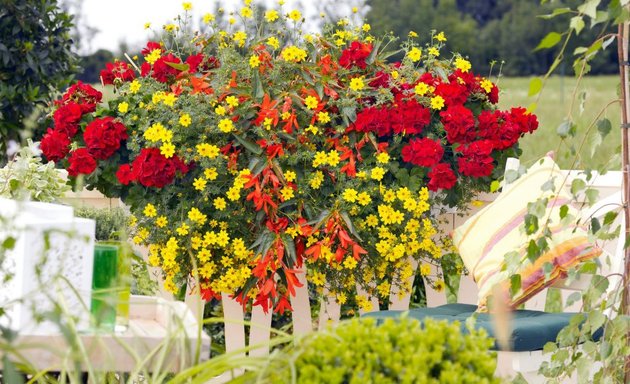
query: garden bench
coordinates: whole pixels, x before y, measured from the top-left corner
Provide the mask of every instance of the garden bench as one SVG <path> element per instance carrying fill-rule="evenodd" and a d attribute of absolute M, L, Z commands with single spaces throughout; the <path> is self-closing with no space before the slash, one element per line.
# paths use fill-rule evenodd
<path fill-rule="evenodd" d="M 520 373 L 531 383 L 542 380 L 536 373 L 545 358 L 541 350 L 545 342 L 555 340 L 558 331 L 566 325 L 574 313 L 544 313 L 544 309 L 547 293 L 547 288 L 525 303 L 525 310 L 514 312 L 515 325 L 512 335 L 513 351 L 498 351 L 497 375 L 505 377 Z M 464 320 L 476 310 L 477 286 L 469 275 L 461 275 L 456 304 L 447 304 L 446 292 L 437 292 L 425 283 L 427 308 L 412 309 L 409 316 L 421 318 L 425 316 Z M 302 334 L 312 331 L 316 327 L 320 329 L 340 319 L 340 307 L 333 296 L 322 300 L 318 320 L 312 321 L 308 292 L 308 284 L 303 273 L 297 275 L 303 287 L 297 289 L 296 296 L 291 299 L 294 334 Z M 619 208 L 621 203 L 621 171 L 595 176 L 591 186 L 599 191 L 600 201 L 583 213 L 583 217 L 602 216 L 608 211 Z M 234 300 L 223 294 L 222 298 L 226 322 L 225 335 L 227 352 L 242 351 L 246 345 L 243 307 Z M 250 356 L 263 356 L 270 352 L 266 343 L 270 340 L 271 313 L 265 313 L 258 307 L 254 307 L 251 317 L 252 326 L 249 333 Z M 379 301 L 375 298 L 371 299 L 373 310 L 369 316 L 382 317 L 392 315 L 397 316 L 409 310 L 410 294 L 401 295 L 394 286 L 390 295 L 390 302 L 387 311 L 379 311 Z M 611 270 L 602 273 L 620 272 L 623 267 L 623 250 L 624 239 L 622 234 L 620 238 L 607 243 L 604 248 L 612 257 Z M 461 216 L 453 211 L 444 216 L 442 231 L 450 232 L 466 220 L 467 216 Z M 558 284 L 554 287 L 563 289 L 563 300 L 574 290 L 583 290 L 590 281 L 585 275 L 569 286 Z M 492 326 L 488 315 L 481 315 L 477 320 L 478 325 L 492 332 Z M 241 372 L 231 372 L 215 379 L 214 383 L 225 382 Z M 498 194 L 486 194 L 478 198 L 486 204 L 494 200 Z M 191 294 L 187 299 L 192 308 L 199 308 L 198 298 Z M 518 168 L 518 160 L 512 159 L 506 168 L 513 169 Z M 610 281 L 609 291 L 618 287 L 620 279 Z M 578 311 L 581 305 L 579 301 L 565 310 Z M 578 171 L 562 171 L 576 177 L 581 177 Z M 475 213 L 481 207 L 475 207 L 467 215 Z M 365 293 L 361 288 L 357 287 L 357 294 Z M 366 311 L 359 310 L 363 316 Z M 542 337 L 533 338 L 534 334 Z"/>

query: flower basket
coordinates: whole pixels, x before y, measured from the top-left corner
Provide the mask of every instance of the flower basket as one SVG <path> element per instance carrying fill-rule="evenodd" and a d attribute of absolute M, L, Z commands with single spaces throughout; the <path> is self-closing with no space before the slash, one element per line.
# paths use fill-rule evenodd
<path fill-rule="evenodd" d="M 443 58 L 444 33 L 433 33 L 430 44 L 420 48 L 414 34 L 399 44 L 394 36 L 372 36 L 369 24 L 353 24 L 347 19 L 326 27 L 321 34 L 302 34 L 300 11 L 269 10 L 254 18 L 258 10 L 246 4 L 238 13 L 241 20 L 222 30 L 213 15 L 206 15 L 203 30 L 191 33 L 188 13 L 169 26 L 164 41 L 147 43 L 140 59 L 110 64 L 101 74 L 104 84 L 114 86 L 116 97 L 100 107 L 101 93 L 79 82 L 66 91 L 53 113 L 55 124 L 42 139 L 41 146 L 47 158 L 65 166 L 72 180 L 78 180 L 110 197 L 121 197 L 133 213 L 134 242 L 148 246 L 150 264 L 163 268 L 165 289 L 177 293 L 188 280 L 199 281 L 200 294 L 205 298 L 227 295 L 240 302 L 279 312 L 289 311 L 305 265 L 309 282 L 341 304 L 354 302 L 362 309 L 369 308 L 372 298 L 389 298 L 392 286 L 407 292 L 417 265 L 431 284 L 444 285 L 441 273 L 428 277 L 433 265 L 452 270 L 462 267 L 456 258 L 443 259 L 431 205 L 463 206 L 477 193 L 498 187 L 506 157 L 518 155 L 518 138 L 538 128 L 536 117 L 522 108 L 498 111 L 498 87 L 488 79 L 474 74 L 468 61 L 459 54 Z"/>

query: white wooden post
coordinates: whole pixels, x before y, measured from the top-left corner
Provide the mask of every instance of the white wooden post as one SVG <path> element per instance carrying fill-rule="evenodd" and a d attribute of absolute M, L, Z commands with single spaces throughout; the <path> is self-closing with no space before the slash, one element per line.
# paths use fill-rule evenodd
<path fill-rule="evenodd" d="M 311 309 L 309 299 L 308 284 L 306 276 L 306 265 L 304 265 L 300 271 L 296 272 L 296 276 L 298 280 L 303 286 L 296 288 L 296 294 L 290 298 L 292 309 L 293 331 L 294 335 L 299 335 L 308 333 L 312 331 L 313 327 L 311 316 Z"/>
<path fill-rule="evenodd" d="M 324 288 L 322 298 L 320 311 L 319 324 L 319 330 L 326 328 L 327 325 L 331 323 L 336 325 L 340 319 L 340 306 L 337 301 L 335 296 L 331 295 L 328 289 Z"/>

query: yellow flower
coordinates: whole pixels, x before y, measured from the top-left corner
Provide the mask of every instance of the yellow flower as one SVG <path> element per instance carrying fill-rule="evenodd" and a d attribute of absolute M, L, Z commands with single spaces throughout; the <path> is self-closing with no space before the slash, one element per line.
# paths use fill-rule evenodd
<path fill-rule="evenodd" d="M 291 182 L 295 180 L 296 178 L 296 174 L 294 171 L 288 170 L 284 172 L 284 177 L 287 182 Z"/>
<path fill-rule="evenodd" d="M 177 96 L 173 93 L 169 93 L 165 95 L 162 101 L 165 105 L 172 107 L 173 107 L 176 100 L 177 100 Z"/>
<path fill-rule="evenodd" d="M 399 72 L 395 70 L 394 69 L 391 73 L 392 78 L 394 79 L 398 79 L 399 75 Z"/>
<path fill-rule="evenodd" d="M 377 162 L 382 164 L 386 164 L 390 161 L 390 157 L 388 153 L 386 152 L 381 152 L 376 156 Z"/>
<path fill-rule="evenodd" d="M 214 111 L 217 115 L 222 116 L 226 115 L 227 111 L 225 107 L 221 105 L 220 105 L 216 107 Z"/>
<path fill-rule="evenodd" d="M 149 29 L 151 27 L 151 23 L 150 22 L 146 22 L 144 25 L 144 29 Z"/>
<path fill-rule="evenodd" d="M 202 191 L 205 189 L 207 182 L 208 181 L 203 178 L 195 178 L 193 184 L 194 188 L 197 190 Z"/>
<path fill-rule="evenodd" d="M 252 55 L 249 59 L 249 64 L 251 68 L 257 68 L 260 64 L 260 60 L 258 56 L 256 55 Z"/>
<path fill-rule="evenodd" d="M 431 108 L 434 109 L 439 110 L 443 108 L 444 106 L 444 99 L 440 96 L 439 95 L 431 98 Z"/>
<path fill-rule="evenodd" d="M 221 120 L 218 125 L 219 130 L 224 133 L 228 133 L 234 130 L 234 126 L 232 120 L 226 118 Z"/>
<path fill-rule="evenodd" d="M 293 45 L 291 45 L 282 50 L 281 55 L 284 60 L 293 62 L 298 63 L 306 59 L 307 57 L 307 51 L 303 49 L 297 47 Z"/>
<path fill-rule="evenodd" d="M 371 29 L 371 25 L 366 23 L 367 24 L 363 24 L 362 27 L 363 32 L 367 32 L 366 33 L 370 31 Z"/>
<path fill-rule="evenodd" d="M 239 189 L 235 188 L 230 188 L 226 193 L 227 198 L 231 201 L 235 201 L 239 199 L 240 197 L 240 193 Z"/>
<path fill-rule="evenodd" d="M 285 186 L 285 187 L 280 190 L 282 191 L 280 191 L 284 201 L 289 200 L 294 197 L 294 191 L 291 187 Z"/>
<path fill-rule="evenodd" d="M 185 223 L 182 223 L 176 230 L 177 234 L 181 236 L 186 236 L 189 232 L 190 227 Z"/>
<path fill-rule="evenodd" d="M 381 181 L 383 177 L 386 172 L 386 170 L 380 167 L 374 167 L 371 172 L 371 173 L 370 177 L 375 180 L 380 181 Z"/>
<path fill-rule="evenodd" d="M 165 216 L 161 216 L 156 219 L 156 225 L 161 228 L 165 227 L 168 223 L 168 221 L 166 217 Z"/>
<path fill-rule="evenodd" d="M 315 126 L 311 124 L 309 127 L 305 128 L 305 131 L 312 133 L 314 135 L 316 135 L 319 131 L 319 129 Z"/>
<path fill-rule="evenodd" d="M 236 23 L 236 19 L 234 17 L 230 17 L 228 20 L 228 22 L 231 26 L 232 25 Z"/>
<path fill-rule="evenodd" d="M 164 142 L 160 148 L 160 152 L 164 157 L 169 158 L 173 157 L 173 156 L 175 152 L 175 146 L 170 142 Z"/>
<path fill-rule="evenodd" d="M 279 15 L 277 11 L 275 10 L 269 10 L 267 11 L 266 11 L 264 16 L 266 21 L 270 23 L 274 22 L 275 21 L 279 18 Z"/>
<path fill-rule="evenodd" d="M 247 7 L 245 7 L 241 9 L 240 13 L 243 18 L 250 18 L 253 16 L 253 12 L 251 8 Z"/>
<path fill-rule="evenodd" d="M 279 40 L 275 37 L 271 37 L 267 40 L 267 44 L 272 47 L 272 48 L 277 50 L 278 49 L 280 45 Z"/>
<path fill-rule="evenodd" d="M 211 181 L 216 179 L 218 175 L 218 173 L 216 170 L 216 168 L 212 167 L 213 168 L 209 168 L 204 171 L 204 175 L 206 178 L 207 179 Z"/>
<path fill-rule="evenodd" d="M 333 167 L 338 165 L 340 161 L 340 157 L 338 152 L 335 150 L 331 150 L 327 155 L 327 162 L 330 166 L 334 166 Z"/>
<path fill-rule="evenodd" d="M 435 37 L 439 42 L 443 42 L 447 41 L 447 39 L 443 31 L 440 31 Z"/>
<path fill-rule="evenodd" d="M 326 165 L 328 161 L 328 157 L 325 151 L 319 151 L 315 153 L 314 159 L 312 165 L 315 169 L 321 165 Z"/>
<path fill-rule="evenodd" d="M 148 217 L 154 217 L 157 215 L 157 211 L 155 207 L 155 206 L 150 203 L 148 203 L 145 207 L 143 211 L 144 215 Z"/>
<path fill-rule="evenodd" d="M 233 40 L 241 47 L 243 47 L 244 46 L 247 39 L 247 35 L 245 32 L 241 31 L 237 31 L 233 36 Z"/>
<path fill-rule="evenodd" d="M 409 57 L 411 61 L 416 62 L 420 60 L 421 56 L 421 51 L 419 48 L 415 47 L 414 47 L 407 53 L 407 57 Z"/>
<path fill-rule="evenodd" d="M 415 86 L 414 90 L 416 94 L 420 96 L 424 96 L 429 90 L 429 86 L 426 83 L 420 82 Z"/>
<path fill-rule="evenodd" d="M 183 1 L 182 6 L 185 11 L 188 11 L 192 9 L 192 3 L 190 2 L 184 2 Z"/>
<path fill-rule="evenodd" d="M 123 114 L 127 113 L 129 108 L 129 104 L 126 102 L 121 102 L 118 106 L 118 111 Z"/>
<path fill-rule="evenodd" d="M 331 120 L 330 116 L 328 112 L 319 112 L 317 116 L 317 119 L 320 123 L 325 124 L 330 122 Z"/>
<path fill-rule="evenodd" d="M 351 188 L 346 188 L 343 193 L 342 196 L 343 199 L 348 202 L 355 202 L 357 199 L 358 192 L 355 190 Z"/>
<path fill-rule="evenodd" d="M 226 208 L 227 204 L 224 198 L 220 197 L 218 197 L 214 199 L 213 204 L 216 210 L 223 210 Z"/>
<path fill-rule="evenodd" d="M 135 79 L 131 82 L 129 87 L 131 92 L 135 94 L 136 93 L 140 90 L 141 86 L 141 83 L 137 80 L 139 79 Z"/>
<path fill-rule="evenodd" d="M 302 15 L 300 11 L 296 10 L 292 10 L 288 15 L 288 18 L 296 22 L 300 21 L 302 19 Z"/>
<path fill-rule="evenodd" d="M 204 14 L 202 19 L 205 24 L 209 24 L 215 20 L 215 16 L 214 15 L 210 13 L 205 13 L 207 14 Z"/>
<path fill-rule="evenodd" d="M 347 257 L 346 257 L 343 263 L 343 266 L 347 269 L 354 269 L 358 263 L 357 262 L 353 257 L 349 256 Z"/>
<path fill-rule="evenodd" d="M 161 56 L 161 54 L 162 52 L 160 48 L 152 50 L 148 55 L 145 56 L 146 63 L 147 62 L 150 64 L 154 64 Z"/>
<path fill-rule="evenodd" d="M 454 64 L 456 68 L 465 73 L 467 73 L 471 68 L 471 63 L 467 60 L 464 59 L 460 57 L 457 57 Z"/>
<path fill-rule="evenodd" d="M 174 24 L 168 24 L 163 26 L 163 29 L 168 32 L 173 32 L 179 28 Z"/>
<path fill-rule="evenodd" d="M 441 292 L 444 290 L 445 286 L 445 284 L 443 280 L 436 280 L 434 284 L 434 288 L 437 292 Z"/>
<path fill-rule="evenodd" d="M 420 267 L 420 273 L 422 276 L 426 276 L 430 275 L 431 271 L 431 267 L 429 264 L 423 263 L 422 264 Z"/>
<path fill-rule="evenodd" d="M 361 205 L 362 206 L 366 206 L 372 202 L 370 195 L 366 192 L 362 192 L 358 194 L 357 199 L 357 203 Z"/>
<path fill-rule="evenodd" d="M 489 93 L 491 92 L 493 87 L 493 83 L 489 80 L 484 78 L 480 83 L 481 88 L 482 88 L 487 92 L 485 93 Z"/>
<path fill-rule="evenodd" d="M 311 188 L 316 190 L 319 189 L 324 179 L 324 174 L 320 171 L 316 171 L 312 176 L 310 181 L 309 182 L 309 186 L 310 184 Z"/>
<path fill-rule="evenodd" d="M 220 148 L 214 145 L 206 143 L 201 143 L 203 144 L 198 144 L 196 147 L 197 153 L 201 156 L 207 157 L 211 159 L 216 157 L 219 155 L 220 149 Z"/>
<path fill-rule="evenodd" d="M 184 127 L 189 127 L 192 121 L 191 118 L 189 114 L 185 113 L 186 114 L 181 115 L 179 119 L 179 124 L 183 126 Z"/>
<path fill-rule="evenodd" d="M 198 209 L 193 207 L 189 211 L 187 215 L 190 220 L 200 225 L 203 225 L 207 220 L 207 216 L 204 214 Z"/>
<path fill-rule="evenodd" d="M 439 50 L 435 47 L 431 47 L 429 48 L 428 49 L 428 54 L 432 56 L 438 57 L 440 53 L 439 54 Z"/>
<path fill-rule="evenodd" d="M 415 31 L 411 31 L 408 33 L 408 37 L 413 38 L 414 38 L 418 37 L 418 35 Z"/>
<path fill-rule="evenodd" d="M 307 96 L 305 99 L 304 103 L 307 108 L 312 110 L 317 108 L 318 104 L 318 99 L 312 96 Z"/>
<path fill-rule="evenodd" d="M 365 85 L 364 84 L 363 80 L 359 77 L 356 77 L 351 79 L 349 87 L 354 91 L 359 91 L 363 89 Z"/>
<path fill-rule="evenodd" d="M 370 227 L 374 227 L 378 226 L 379 221 L 377 216 L 372 214 L 366 218 L 366 224 Z"/>
<path fill-rule="evenodd" d="M 225 99 L 227 104 L 232 107 L 235 108 L 239 105 L 239 102 L 237 97 L 231 95 L 231 96 L 226 97 L 226 99 Z"/>

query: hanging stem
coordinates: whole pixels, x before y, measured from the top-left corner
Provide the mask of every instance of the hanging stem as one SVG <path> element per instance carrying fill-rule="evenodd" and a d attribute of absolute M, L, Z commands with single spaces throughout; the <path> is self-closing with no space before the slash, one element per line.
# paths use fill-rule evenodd
<path fill-rule="evenodd" d="M 629 78 L 630 72 L 628 46 L 628 42 L 630 27 L 630 22 L 626 21 L 618 27 L 619 34 L 618 39 L 618 54 L 621 85 L 621 96 L 622 100 L 621 117 L 622 151 L 621 165 L 623 178 L 622 187 L 623 192 L 624 216 L 625 222 L 624 226 L 625 238 L 628 239 L 630 235 L 630 210 L 628 207 L 628 201 L 630 201 L 630 161 L 628 137 L 630 109 L 630 85 Z M 630 281 L 630 247 L 624 250 L 624 270 L 623 287 L 622 308 L 623 314 L 630 315 L 630 288 L 628 284 Z M 624 368 L 625 382 L 630 382 L 630 356 L 627 355 Z M 626 337 L 626 341 L 630 346 L 630 332 Z"/>

